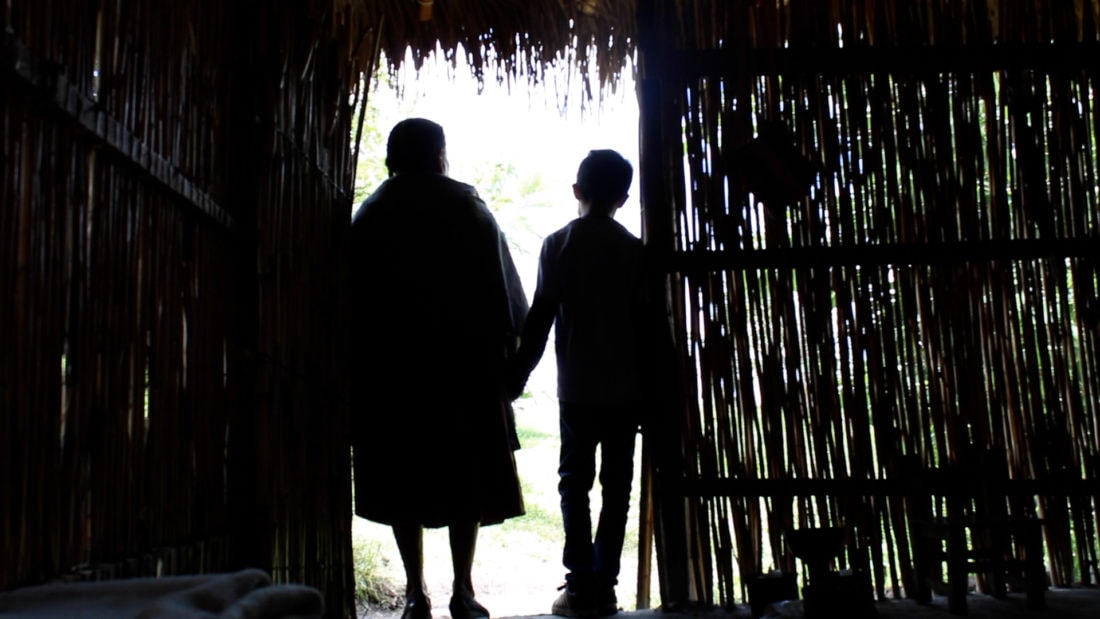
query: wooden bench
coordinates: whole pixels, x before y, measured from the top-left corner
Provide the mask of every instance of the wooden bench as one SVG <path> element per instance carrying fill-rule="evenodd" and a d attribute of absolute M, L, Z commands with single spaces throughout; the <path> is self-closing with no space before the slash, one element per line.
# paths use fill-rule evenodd
<path fill-rule="evenodd" d="M 931 602 L 933 587 L 944 584 L 947 588 L 949 610 L 955 614 L 966 614 L 970 574 L 977 574 L 984 590 L 996 597 L 1006 596 L 1010 581 L 1024 585 L 1029 608 L 1044 609 L 1048 577 L 1044 561 L 1043 521 L 1021 506 L 1034 507 L 1034 496 L 1100 495 L 1100 484 L 1094 479 L 1009 479 L 1004 451 L 995 449 L 984 455 L 980 449 L 948 466 L 930 468 L 911 455 L 895 459 L 885 478 L 745 478 L 717 477 L 680 479 L 676 489 L 685 496 L 796 497 L 835 497 L 888 496 L 903 500 L 911 544 L 915 591 L 906 591 L 906 596 L 921 604 Z M 1007 507 L 1012 501 L 1019 510 L 1010 515 Z M 942 582 L 946 563 L 947 583 Z"/>
<path fill-rule="evenodd" d="M 989 449 L 970 452 L 953 464 L 929 470 L 912 459 L 902 464 L 917 586 L 914 598 L 921 603 L 930 602 L 933 588 L 942 581 L 943 563 L 947 565 L 948 607 L 953 614 L 966 614 L 970 573 L 985 581 L 991 595 L 997 598 L 1007 597 L 1009 577 L 1015 577 L 1024 585 L 1028 608 L 1044 609 L 1047 577 L 1043 560 L 1043 521 L 1030 512 L 1009 514 L 1008 504 L 1015 491 L 1008 473 L 1003 450 Z M 935 507 L 934 498 L 942 500 L 942 510 Z"/>

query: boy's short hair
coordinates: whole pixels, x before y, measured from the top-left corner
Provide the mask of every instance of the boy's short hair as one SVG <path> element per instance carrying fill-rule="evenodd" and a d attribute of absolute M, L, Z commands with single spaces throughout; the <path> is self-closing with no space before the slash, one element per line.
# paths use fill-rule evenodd
<path fill-rule="evenodd" d="M 394 126 L 389 135 L 387 145 L 386 165 L 391 174 L 411 172 L 438 172 L 440 163 L 440 157 L 445 148 L 445 138 L 442 126 L 430 120 L 422 118 L 409 118 L 399 122 Z"/>
<path fill-rule="evenodd" d="M 609 149 L 590 150 L 579 166 L 576 183 L 581 194 L 595 208 L 608 208 L 627 195 L 633 176 L 633 166 L 616 151 Z"/>

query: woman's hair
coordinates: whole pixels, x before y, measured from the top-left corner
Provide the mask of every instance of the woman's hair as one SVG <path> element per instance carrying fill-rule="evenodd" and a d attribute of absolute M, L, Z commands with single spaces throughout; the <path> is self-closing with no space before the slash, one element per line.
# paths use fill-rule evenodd
<path fill-rule="evenodd" d="M 608 149 L 591 150 L 579 166 L 576 183 L 581 194 L 594 208 L 605 209 L 611 207 L 619 200 L 627 195 L 633 176 L 633 166 L 616 151 Z"/>
<path fill-rule="evenodd" d="M 386 165 L 391 175 L 410 172 L 441 172 L 443 164 L 441 159 L 445 148 L 445 141 L 443 129 L 438 123 L 422 118 L 409 118 L 396 124 L 390 132 L 387 145 Z"/>

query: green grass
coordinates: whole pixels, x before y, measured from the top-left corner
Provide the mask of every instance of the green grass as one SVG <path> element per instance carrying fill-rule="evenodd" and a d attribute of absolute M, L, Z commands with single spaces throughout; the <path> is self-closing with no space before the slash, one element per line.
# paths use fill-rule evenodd
<path fill-rule="evenodd" d="M 358 605 L 390 609 L 397 609 L 403 602 L 403 598 L 396 583 L 382 573 L 382 568 L 385 560 L 382 555 L 381 546 L 377 541 L 360 536 L 353 535 L 352 547 L 354 568 L 355 599 Z"/>
<path fill-rule="evenodd" d="M 501 524 L 504 533 L 526 532 L 542 539 L 550 540 L 550 543 L 556 543 L 563 537 L 560 510 L 548 508 L 545 504 L 525 499 L 525 514 L 521 517 L 508 520 Z M 524 496 L 529 497 L 533 496 L 536 492 L 527 480 L 521 480 Z"/>
<path fill-rule="evenodd" d="M 517 435 L 522 446 L 527 447 L 534 443 L 540 443 L 551 438 L 557 437 L 540 429 L 520 426 L 517 429 Z"/>

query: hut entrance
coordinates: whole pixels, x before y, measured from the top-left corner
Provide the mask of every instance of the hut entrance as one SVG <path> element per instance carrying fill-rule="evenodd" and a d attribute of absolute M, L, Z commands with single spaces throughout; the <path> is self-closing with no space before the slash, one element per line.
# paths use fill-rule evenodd
<path fill-rule="evenodd" d="M 388 130 L 401 119 L 418 115 L 441 123 L 446 133 L 451 177 L 475 186 L 507 236 L 529 300 L 534 293 L 541 239 L 577 216 L 571 188 L 580 160 L 592 148 L 615 148 L 637 166 L 638 109 L 632 83 L 626 83 L 601 105 L 582 110 L 580 93 L 569 97 L 552 89 L 515 84 L 510 88 L 488 80 L 480 90 L 468 67 L 452 69 L 434 56 L 415 74 L 401 74 L 396 81 L 379 75 L 370 89 L 356 176 L 355 207 L 387 176 L 383 161 Z M 547 613 L 565 574 L 561 563 L 562 533 L 557 491 L 558 419 L 552 333 L 545 355 L 529 381 L 527 392 L 515 405 L 522 448 L 516 455 L 528 514 L 498 526 L 483 528 L 479 537 L 473 583 L 479 598 L 496 616 L 516 616 Z M 389 528 L 355 517 L 353 528 L 358 581 L 369 572 L 389 583 L 399 598 L 404 581 L 400 559 Z M 430 530 L 425 535 L 426 575 L 436 614 L 446 614 L 452 579 L 446 530 Z M 636 478 L 618 596 L 621 607 L 633 609 L 636 605 L 639 473 Z M 616 218 L 628 228 L 640 235 L 641 221 L 636 180 L 629 200 Z M 592 494 L 594 514 L 599 506 L 598 487 Z M 371 608 L 369 616 L 381 614 L 383 609 Z"/>

